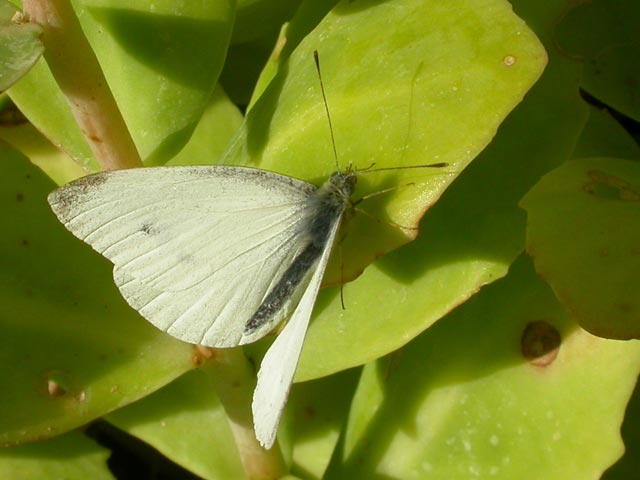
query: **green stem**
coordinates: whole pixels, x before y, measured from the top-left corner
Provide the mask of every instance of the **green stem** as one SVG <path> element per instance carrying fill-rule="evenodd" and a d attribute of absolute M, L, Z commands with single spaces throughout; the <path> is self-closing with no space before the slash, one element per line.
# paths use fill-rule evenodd
<path fill-rule="evenodd" d="M 142 166 L 142 162 L 95 55 L 84 34 L 69 0 L 23 0 L 24 14 L 30 21 L 41 25 L 43 29 L 42 39 L 45 47 L 44 57 L 58 85 L 66 97 L 75 118 L 98 162 L 104 170 L 109 170 Z"/>
<path fill-rule="evenodd" d="M 242 347 L 212 350 L 213 358 L 202 367 L 210 376 L 227 415 L 247 478 L 251 480 L 272 480 L 282 477 L 286 472 L 286 466 L 277 442 L 269 451 L 262 448 L 255 437 L 250 406 L 255 385 L 255 372 L 244 354 Z"/>

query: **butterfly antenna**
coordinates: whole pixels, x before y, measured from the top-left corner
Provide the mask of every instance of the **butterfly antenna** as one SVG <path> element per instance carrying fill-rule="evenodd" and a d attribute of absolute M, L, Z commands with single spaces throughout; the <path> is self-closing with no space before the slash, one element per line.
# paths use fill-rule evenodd
<path fill-rule="evenodd" d="M 318 51 L 314 49 L 313 55 L 322 94 L 325 111 L 327 116 L 331 139 L 335 163 L 336 163 L 337 170 L 340 170 L 338 159 L 336 146 L 332 123 L 330 113 L 328 106 L 324 85 L 322 78 L 320 65 Z"/>

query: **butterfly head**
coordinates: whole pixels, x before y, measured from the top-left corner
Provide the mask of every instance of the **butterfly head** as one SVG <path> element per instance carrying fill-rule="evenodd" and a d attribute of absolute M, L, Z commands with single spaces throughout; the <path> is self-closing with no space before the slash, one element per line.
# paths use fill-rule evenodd
<path fill-rule="evenodd" d="M 350 168 L 344 172 L 340 171 L 333 172 L 327 184 L 332 193 L 345 201 L 345 202 L 349 200 L 355 188 L 357 181 L 357 176 Z"/>

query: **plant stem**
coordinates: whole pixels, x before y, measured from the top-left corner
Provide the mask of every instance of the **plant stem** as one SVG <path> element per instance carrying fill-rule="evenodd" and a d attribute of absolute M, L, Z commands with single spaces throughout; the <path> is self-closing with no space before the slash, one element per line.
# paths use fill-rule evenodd
<path fill-rule="evenodd" d="M 84 34 L 69 0 L 23 0 L 24 14 L 30 21 L 41 25 L 43 29 L 42 39 L 45 47 L 44 57 L 58 85 L 66 97 L 75 118 L 97 161 L 104 170 L 109 170 L 142 166 L 142 162 L 95 55 Z"/>
<path fill-rule="evenodd" d="M 215 349 L 211 361 L 207 362 L 203 368 L 209 373 L 227 415 L 247 478 L 251 480 L 272 480 L 282 477 L 286 472 L 286 466 L 277 442 L 269 451 L 262 448 L 256 439 L 253 427 L 252 415 L 250 406 L 255 385 L 255 372 L 247 360 L 241 347 L 236 348 Z"/>

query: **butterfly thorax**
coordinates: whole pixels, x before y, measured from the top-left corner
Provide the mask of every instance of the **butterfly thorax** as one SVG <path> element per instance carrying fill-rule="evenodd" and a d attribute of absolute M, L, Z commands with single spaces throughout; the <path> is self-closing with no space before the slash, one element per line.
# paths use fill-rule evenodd
<path fill-rule="evenodd" d="M 353 172 L 349 171 L 346 172 L 336 171 L 331 176 L 314 194 L 310 199 L 308 207 L 311 211 L 308 217 L 310 222 L 309 231 L 312 243 L 322 248 L 326 242 L 329 231 L 329 226 L 339 219 L 342 215 L 344 211 L 351 203 L 350 197 L 354 190 L 357 178 Z"/>

